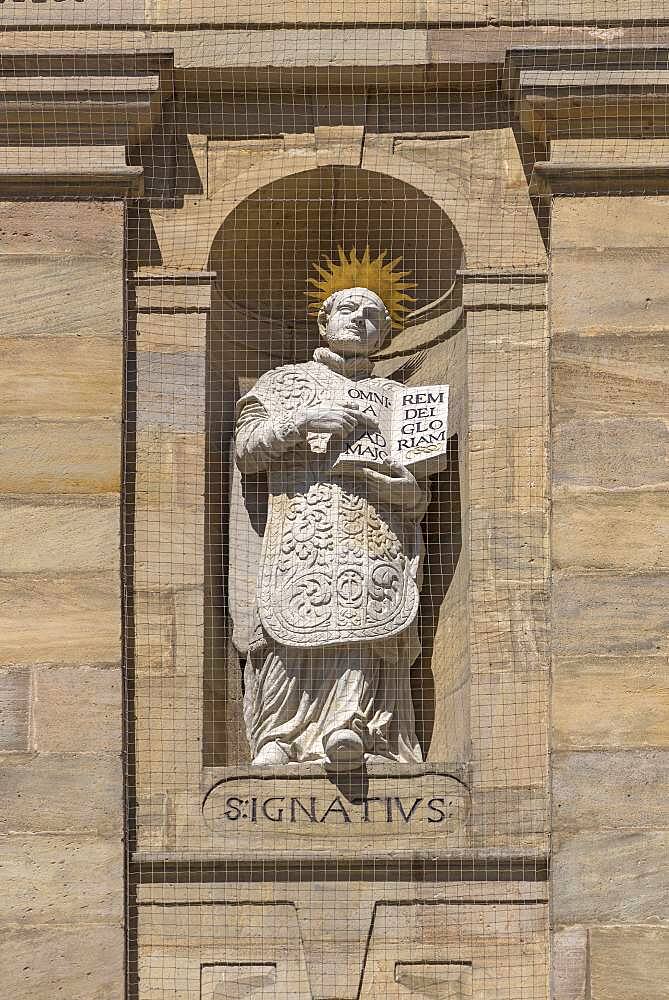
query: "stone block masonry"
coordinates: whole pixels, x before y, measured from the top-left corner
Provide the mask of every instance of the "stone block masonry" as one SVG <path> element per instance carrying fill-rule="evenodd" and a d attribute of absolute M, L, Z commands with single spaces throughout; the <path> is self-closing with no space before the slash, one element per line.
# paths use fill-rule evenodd
<path fill-rule="evenodd" d="M 0 491 L 0 528 L 4 539 L 0 585 L 0 692 L 0 770 L 4 801 L 0 840 L 3 874 L 1 979 L 4 996 L 37 1000 L 61 994 L 70 1000 L 115 999 L 123 997 L 123 837 L 120 559 L 121 395 L 124 321 L 123 306 L 124 207 L 122 203 L 48 202 L 3 202 L 0 206 L 0 279 L 3 289 Z"/>
<path fill-rule="evenodd" d="M 668 829 L 667 813 L 669 717 L 667 691 L 667 521 L 669 474 L 666 462 L 667 408 L 667 269 L 669 265 L 669 204 L 665 198 L 555 198 L 552 217 L 551 303 L 552 449 L 552 605 L 553 987 L 553 1000 L 649 1000 L 662 995 L 669 980 L 669 927 L 666 900 Z"/>

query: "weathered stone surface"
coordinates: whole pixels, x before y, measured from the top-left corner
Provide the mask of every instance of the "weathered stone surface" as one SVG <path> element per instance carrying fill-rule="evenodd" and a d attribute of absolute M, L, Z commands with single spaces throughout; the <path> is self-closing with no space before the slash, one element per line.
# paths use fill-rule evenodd
<path fill-rule="evenodd" d="M 124 315 L 123 262 L 123 204 L 35 202 L 2 203 L 2 243 L 4 380 L 0 394 L 0 493 L 0 531 L 5 541 L 0 597 L 3 664 L 31 664 L 31 668 L 1 671 L 0 683 L 13 679 L 15 699 L 5 698 L 4 749 L 21 750 L 2 760 L 2 867 L 7 876 L 2 919 L 6 949 L 0 962 L 3 986 L 11 997 L 120 998 L 123 992 L 123 817 L 120 679 L 118 669 L 41 667 L 34 664 L 118 663 L 120 658 L 119 491 L 120 486 L 122 339 Z M 98 498 L 68 500 L 68 494 L 98 494 Z M 32 693 L 29 729 L 27 696 Z"/>
<path fill-rule="evenodd" d="M 551 1000 L 586 1000 L 586 993 L 588 974 L 588 933 L 586 928 L 574 927 L 555 931 L 552 936 L 551 945 Z"/>
<path fill-rule="evenodd" d="M 133 646 L 134 662 L 134 670 L 139 673 L 150 671 L 160 673 L 173 671 L 175 656 L 175 617 L 174 596 L 171 591 L 151 592 L 135 588 L 133 604 L 135 628 L 135 638 Z"/>
<path fill-rule="evenodd" d="M 589 248 L 604 250 L 623 248 L 669 248 L 669 198 L 648 196 L 643 198 L 633 197 L 558 197 L 553 199 L 551 213 L 551 251 L 567 249 L 583 250 Z M 648 140 L 638 142 L 625 138 L 616 141 L 616 159 L 628 152 L 634 160 L 645 153 Z M 591 151 L 595 150 L 597 158 L 606 152 L 601 143 L 589 137 L 581 142 Z M 561 152 L 560 147 L 574 148 L 574 139 L 563 143 L 555 142 L 551 143 L 551 159 Z M 662 144 L 666 155 L 666 140 L 659 140 Z"/>
<path fill-rule="evenodd" d="M 118 417 L 121 411 L 122 347 L 120 338 L 82 337 L 2 337 L 3 379 L 0 388 L 0 417 L 34 417 L 62 420 L 92 417 Z"/>
<path fill-rule="evenodd" d="M 456 0 L 445 9 L 442 0 L 391 0 L 383 10 L 372 0 L 356 3 L 352 0 L 343 0 L 334 11 L 330 0 L 310 4 L 304 0 L 293 0 L 289 3 L 273 2 L 253 9 L 243 0 L 209 3 L 199 0 L 186 10 L 172 0 L 150 0 L 147 4 L 147 20 L 154 24 L 214 23 L 239 25 L 250 21 L 255 26 L 268 26 L 273 24 L 315 26 L 321 24 L 330 25 L 334 22 L 343 26 L 366 25 L 408 25 L 426 22 L 436 24 L 446 21 L 457 24 L 503 18 L 517 20 L 526 10 L 520 0 Z M 119 14 L 117 20 L 127 21 L 129 17 Z M 420 63 L 422 53 L 418 53 L 415 60 Z"/>
<path fill-rule="evenodd" d="M 668 199 L 648 193 L 640 205 L 635 206 L 633 197 L 617 195 L 582 198 L 584 210 L 581 215 L 558 212 L 557 229 L 561 236 L 569 237 L 562 227 L 566 218 L 568 230 L 572 223 L 577 236 L 581 237 L 576 246 L 589 247 L 668 246 L 669 243 L 657 224 L 669 205 Z M 666 138 L 630 137 L 573 136 L 551 140 L 550 159 L 552 163 L 575 165 L 584 164 L 596 166 L 616 161 L 621 167 L 634 166 L 644 162 L 655 165 L 669 159 L 669 142 Z M 613 227 L 612 238 L 603 242 L 593 241 L 590 224 L 599 222 L 612 216 Z M 555 220 L 555 205 L 552 205 L 551 222 Z M 570 199 L 559 198 L 561 206 Z M 558 240 L 558 246 L 563 247 L 564 243 Z M 596 201 L 603 202 L 598 208 Z"/>
<path fill-rule="evenodd" d="M 168 497 L 170 509 L 174 511 L 185 508 L 198 511 L 204 509 L 205 473 L 205 434 L 179 434 L 163 429 L 153 428 L 137 431 L 137 456 L 136 495 L 138 506 L 148 512 L 149 508 L 156 512 L 162 508 Z"/>
<path fill-rule="evenodd" d="M 473 790 L 470 822 L 470 846 L 475 850 L 483 850 L 500 847 L 512 852 L 548 851 L 549 806 L 546 786 L 538 783 L 531 787 L 518 787 L 512 778 L 501 776 L 499 767 L 497 773 L 499 786 L 483 791 Z M 524 761 L 519 754 L 517 773 L 525 773 L 525 765 L 530 755 L 528 753 Z M 477 740 L 485 741 L 487 732 L 473 725 Z"/>
<path fill-rule="evenodd" d="M 505 586 L 499 579 L 496 587 L 477 584 L 470 594 L 469 617 L 470 640 L 475 661 L 473 668 L 478 675 L 485 675 L 486 685 L 490 676 L 499 678 L 496 683 L 510 685 L 519 684 L 519 691 L 527 681 L 543 684 L 547 674 L 548 654 L 546 627 L 547 595 L 542 587 L 531 588 L 525 585 Z M 515 672 L 511 665 L 523 663 L 522 675 Z"/>
<path fill-rule="evenodd" d="M 669 926 L 657 927 L 595 927 L 590 930 L 590 997 L 594 1000 L 665 1000 L 669 981 Z"/>
<path fill-rule="evenodd" d="M 4 307 L 5 311 L 4 331 L 7 336 L 69 336 L 94 335 L 120 338 L 123 327 L 123 285 L 121 260 L 111 260 L 95 257 L 28 255 L 0 255 L 0 278 L 5 289 Z"/>
<path fill-rule="evenodd" d="M 25 751 L 29 749 L 30 689 L 30 672 L 24 669 L 0 670 L 0 752 L 13 751 Z"/>
<path fill-rule="evenodd" d="M 470 729 L 469 706 L 469 624 L 467 614 L 467 570 L 465 560 L 461 559 L 455 571 L 454 577 L 440 606 L 434 637 L 430 664 L 437 689 L 441 692 L 441 697 L 435 700 L 433 725 L 428 756 L 430 761 L 466 760 L 469 752 Z M 428 531 L 430 516 L 428 512 Z"/>
<path fill-rule="evenodd" d="M 64 754 L 19 754 L 5 757 L 0 763 L 0 773 L 4 795 L 5 807 L 0 818 L 0 833 L 83 833 L 110 836 L 120 833 L 123 827 L 123 812 L 121 763 L 119 755 L 85 755 L 68 753 Z"/>
<path fill-rule="evenodd" d="M 164 427 L 173 432 L 203 432 L 205 419 L 205 355 L 191 352 L 140 352 L 136 357 L 138 395 L 141 401 L 137 414 L 137 427 L 142 430 L 148 427 Z"/>
<path fill-rule="evenodd" d="M 478 663 L 474 648 L 473 679 L 471 686 L 470 714 L 477 733 L 472 742 L 471 758 L 477 789 L 488 789 L 497 787 L 504 782 L 510 786 L 515 784 L 543 786 L 547 777 L 546 743 L 548 674 L 546 670 L 528 668 L 525 662 L 523 670 L 495 669 L 485 663 Z M 515 663 L 523 663 L 522 654 L 517 651 Z M 488 634 L 487 642 L 495 643 L 494 634 Z M 473 630 L 476 635 L 477 625 L 474 619 Z"/>
<path fill-rule="evenodd" d="M 7 928 L 3 932 L 4 945 L 0 959 L 0 978 L 8 995 L 17 1000 L 50 1000 L 59 993 L 71 1000 L 124 1000 L 124 934 L 121 924 L 82 924 L 78 926 L 32 927 L 24 923 L 18 927 Z"/>
<path fill-rule="evenodd" d="M 668 326 L 669 292 L 666 281 L 666 271 L 669 264 L 669 250 L 638 249 L 608 250 L 558 250 L 551 253 L 551 326 L 554 333 L 633 333 L 664 332 Z"/>
<path fill-rule="evenodd" d="M 553 575 L 553 621 L 552 640 L 555 653 L 572 657 L 593 654 L 604 655 L 655 654 L 669 651 L 668 614 L 666 598 L 667 578 L 660 574 L 617 575 L 602 572 L 579 573 L 560 570 Z"/>
<path fill-rule="evenodd" d="M 666 913 L 666 881 L 669 874 L 669 831 L 618 832 L 606 830 L 602 832 L 559 833 L 553 839 L 552 886 L 554 925 L 658 922 Z"/>
<path fill-rule="evenodd" d="M 206 314 L 197 312 L 177 313 L 139 313 L 137 319 L 137 350 L 153 354 L 178 353 L 200 353 L 206 350 Z"/>
<path fill-rule="evenodd" d="M 481 554 L 491 583 L 495 575 L 504 581 L 504 585 L 529 584 L 539 585 L 546 580 L 549 572 L 548 557 L 549 534 L 547 513 L 540 507 L 519 517 L 517 508 L 497 506 L 494 510 L 486 509 L 485 505 L 479 503 L 471 512 L 472 523 L 477 525 L 477 539 L 481 539 Z"/>
<path fill-rule="evenodd" d="M 135 583 L 142 591 L 155 591 L 201 585 L 204 578 L 204 512 L 193 512 L 166 505 L 159 511 L 143 508 L 138 509 L 135 536 Z"/>
<path fill-rule="evenodd" d="M 564 334 L 553 337 L 551 362 L 552 410 L 556 423 L 583 416 L 640 418 L 661 416 L 665 411 L 669 388 L 669 334 L 626 335 L 617 333 L 586 336 Z"/>
<path fill-rule="evenodd" d="M 210 141 L 207 160 L 208 164 L 208 189 L 210 197 L 232 183 L 237 175 L 261 163 L 264 157 L 283 152 L 286 144 L 286 138 L 277 138 L 257 139 L 246 140 Z M 315 137 L 311 134 L 309 137 L 315 145 Z"/>
<path fill-rule="evenodd" d="M 534 509 L 542 502 L 547 468 L 543 430 L 537 425 L 511 429 L 507 427 L 483 431 L 471 431 L 469 435 L 470 449 L 468 458 L 470 463 L 469 487 L 472 502 L 485 501 L 487 508 L 497 503 L 520 510 Z"/>
<path fill-rule="evenodd" d="M 361 5 L 353 0 L 343 0 L 334 12 L 330 0 L 319 0 L 315 3 L 310 3 L 306 0 L 290 0 L 286 3 L 273 0 L 261 7 L 251 9 L 245 0 L 215 0 L 209 3 L 204 0 L 197 0 L 191 8 L 184 9 L 172 0 L 150 0 L 147 4 L 147 18 L 150 23 L 178 24 L 191 22 L 200 23 L 209 22 L 238 25 L 249 21 L 262 27 L 274 24 L 303 25 L 333 24 L 352 25 L 356 23 L 385 24 L 421 22 L 426 19 L 426 0 L 389 0 L 387 10 L 380 11 L 374 0 L 362 0 Z M 463 0 L 462 4 L 456 4 L 456 16 L 459 9 L 470 16 L 476 0 Z"/>
<path fill-rule="evenodd" d="M 0 491 L 5 493 L 90 494 L 118 492 L 120 485 L 122 430 L 120 420 L 81 420 L 76 422 L 34 421 L 9 421 L 0 424 Z"/>
<path fill-rule="evenodd" d="M 5 664 L 24 663 L 42 663 L 117 662 L 120 657 L 120 581 L 116 572 L 44 578 L 38 575 L 23 574 L 17 577 L 0 579 L 0 619 L 3 638 L 0 662 Z"/>
<path fill-rule="evenodd" d="M 656 829 L 667 826 L 667 796 L 669 792 L 669 753 L 662 751 L 629 750 L 614 752 L 555 752 L 552 757 L 552 828 L 557 831 L 592 830 L 633 830 Z"/>
<path fill-rule="evenodd" d="M 52 85 L 45 87 L 44 76 L 22 78 L 20 83 L 0 79 L 0 91 L 10 92 L 10 118 L 14 124 L 13 141 L 20 141 L 21 129 L 28 117 L 34 123 L 41 115 L 45 126 L 38 134 L 41 141 L 54 144 L 5 146 L 0 161 L 0 186 L 4 193 L 27 199 L 37 197 L 47 188 L 53 197 L 101 198 L 138 196 L 142 194 L 144 168 L 140 165 L 128 165 L 125 145 L 104 144 L 104 139 L 112 133 L 120 144 L 129 124 L 131 129 L 139 120 L 146 123 L 150 116 L 150 102 L 158 90 L 158 77 L 121 77 L 117 75 L 105 78 L 81 76 L 61 77 L 55 93 Z M 89 136 L 90 145 L 58 145 L 57 128 L 49 118 L 55 104 L 68 106 L 70 111 L 78 105 L 88 120 L 81 129 Z M 120 124 L 121 134 L 112 130 Z"/>
<path fill-rule="evenodd" d="M 149 268 L 138 272 L 135 288 L 135 298 L 140 320 L 145 316 L 147 310 L 156 310 L 163 314 L 163 319 L 168 323 L 176 313 L 189 313 L 189 318 L 197 322 L 203 319 L 210 308 L 212 299 L 211 274 L 208 270 L 182 269 L 178 268 L 168 271 L 168 280 L 164 280 L 164 270 L 159 269 L 158 276 Z"/>
<path fill-rule="evenodd" d="M 390 66 L 416 66 L 429 61 L 428 31 L 423 28 L 372 28 L 343 31 L 331 28 L 299 30 L 291 28 L 251 31 L 236 30 L 211 32 L 204 30 L 160 33 L 168 44 L 175 42 L 179 50 L 175 55 L 175 65 L 205 66 L 218 65 L 238 71 L 242 67 L 321 68 L 343 68 L 347 79 L 357 78 L 365 67 Z M 345 70 L 354 66 L 354 74 L 349 75 Z"/>
<path fill-rule="evenodd" d="M 75 667 L 34 667 L 33 720 L 33 746 L 40 752 L 88 753 L 120 752 L 122 748 L 122 706 L 120 669 L 112 667 L 102 668 L 79 666 Z"/>
<path fill-rule="evenodd" d="M 563 486 L 614 489 L 669 485 L 669 428 L 663 419 L 649 419 L 618 418 L 593 420 L 573 420 L 555 426 L 553 438 L 553 483 L 558 488 Z"/>
<path fill-rule="evenodd" d="M 117 501 L 111 500 L 97 504 L 72 501 L 45 503 L 33 503 L 8 500 L 0 502 L 0 535 L 4 538 L 3 569 L 5 573 L 52 573 L 89 572 L 118 569 L 120 560 L 120 515 Z"/>
<path fill-rule="evenodd" d="M 0 23 L 16 26 L 32 25 L 41 29 L 50 24 L 60 29 L 65 18 L 67 24 L 88 25 L 92 22 L 101 25 L 129 24 L 140 25 L 144 22 L 145 0 L 105 0 L 97 6 L 93 17 L 78 5 L 68 6 L 67 14 L 60 8 L 48 8 L 38 13 L 29 8 L 22 11 L 15 9 L 2 12 Z"/>
<path fill-rule="evenodd" d="M 665 657 L 639 657 L 613 658 L 599 656 L 573 659 L 555 658 L 553 664 L 551 731 L 555 749 L 598 748 L 604 749 L 658 747 L 669 748 L 669 663 Z"/>
<path fill-rule="evenodd" d="M 143 783 L 142 794 L 155 794 L 158 789 L 162 791 L 177 790 L 193 796 L 194 782 L 199 783 L 202 763 L 201 737 L 202 715 L 201 675 L 192 671 L 190 675 L 144 674 L 136 678 L 136 706 L 135 739 L 138 783 Z M 192 815 L 185 819 L 186 826 L 197 822 Z"/>
<path fill-rule="evenodd" d="M 664 17 L 666 13 L 663 0 L 645 0 L 636 7 L 631 7 L 626 0 L 529 0 L 526 15 L 530 21 L 550 22 L 564 24 L 582 24 L 634 21 L 637 17 L 651 20 Z"/>
<path fill-rule="evenodd" d="M 123 849 L 119 838 L 107 839 L 91 836 L 79 836 L 75 839 L 66 835 L 30 834 L 11 834 L 0 837 L 0 867 L 3 873 L 4 889 L 0 925 L 21 924 L 24 920 L 32 924 L 54 924 L 82 922 L 120 921 L 123 914 L 123 900 L 119 888 L 123 867 Z"/>
<path fill-rule="evenodd" d="M 552 514 L 552 554 L 554 568 L 568 568 L 619 569 L 626 572 L 647 571 L 669 568 L 669 493 L 659 492 L 626 491 L 618 493 L 599 493 L 558 495 L 554 498 Z"/>
<path fill-rule="evenodd" d="M 203 582 L 202 586 L 175 591 L 173 596 L 174 612 L 174 665 L 177 673 L 201 672 L 204 664 L 204 626 L 205 622 L 204 601 L 204 571 L 202 577 Z"/>
<path fill-rule="evenodd" d="M 108 258 L 120 261 L 123 254 L 123 227 L 124 205 L 120 202 L 50 201 L 42 202 L 20 201 L 1 201 L 0 206 L 0 225 L 1 253 L 7 255 L 42 255 L 55 256 L 72 253 L 73 249 L 81 256 Z"/>
<path fill-rule="evenodd" d="M 545 357 L 541 332 L 545 313 L 533 309 L 529 315 L 538 317 L 538 323 L 534 327 L 528 320 L 525 325 L 526 343 L 514 343 L 510 336 L 507 343 L 495 343 L 495 363 L 488 366 L 482 358 L 474 379 L 469 400 L 468 419 L 470 427 L 477 432 L 495 427 L 508 429 L 521 423 L 529 424 L 529 412 L 536 414 L 536 421 L 540 420 L 545 409 L 546 387 Z M 489 334 L 500 331 L 491 322 L 488 327 Z M 536 337 L 535 342 L 531 342 L 533 331 Z M 491 398 L 496 402 L 491 405 Z"/>
<path fill-rule="evenodd" d="M 513 914 L 509 908 L 495 903 L 488 906 L 457 906 L 457 914 L 447 914 L 447 903 L 429 906 L 418 903 L 407 906 L 385 905 L 378 907 L 371 933 L 360 997 L 369 1000 L 376 996 L 392 996 L 399 971 L 404 973 L 404 984 L 413 986 L 414 996 L 429 996 L 428 962 L 442 972 L 443 978 L 432 996 L 468 1000 L 472 996 L 484 996 L 489 982 L 499 983 L 515 981 L 520 997 L 526 992 L 542 1000 L 547 997 L 545 925 L 546 911 L 542 905 L 519 906 Z M 473 991 L 469 993 L 464 966 L 460 992 L 445 991 L 444 951 L 451 962 L 472 963 Z M 413 965 L 412 977 L 408 965 Z M 395 994 L 402 997 L 404 991 Z"/>

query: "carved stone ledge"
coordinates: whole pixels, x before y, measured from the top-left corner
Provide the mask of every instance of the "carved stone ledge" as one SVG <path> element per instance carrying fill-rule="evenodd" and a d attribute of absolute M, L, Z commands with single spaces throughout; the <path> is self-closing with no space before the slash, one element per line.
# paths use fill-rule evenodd
<path fill-rule="evenodd" d="M 0 192 L 3 197 L 21 196 L 26 197 L 124 198 L 140 197 L 143 192 L 143 167 L 127 165 L 124 147 L 111 146 L 99 147 L 8 147 L 0 148 Z"/>
<path fill-rule="evenodd" d="M 207 311 L 211 306 L 211 286 L 216 276 L 215 272 L 205 271 L 187 271 L 167 269 L 143 269 L 134 275 L 135 300 L 137 309 L 142 312 L 194 312 Z"/>
<path fill-rule="evenodd" d="M 547 272 L 538 270 L 495 270 L 488 271 L 463 269 L 457 272 L 462 284 L 462 305 L 465 310 L 488 309 L 494 308 L 507 309 L 530 309 L 545 308 Z"/>
<path fill-rule="evenodd" d="M 171 69 L 172 57 L 170 52 L 103 51 L 99 53 L 62 50 L 16 52 L 0 50 L 0 135 L 8 145 L 26 146 L 36 143 L 104 144 L 112 137 L 116 144 L 135 144 L 160 118 L 163 99 L 172 93 Z"/>
<path fill-rule="evenodd" d="M 376 852 L 363 849 L 351 853 L 338 845 L 336 856 L 311 853 L 294 848 L 290 854 L 249 849 L 228 854 L 218 851 L 135 851 L 131 858 L 139 881 L 157 882 L 157 872 L 166 881 L 177 878 L 183 881 L 233 881 L 256 882 L 283 880 L 348 881 L 372 877 L 375 881 L 470 882 L 546 882 L 549 875 L 549 858 L 544 850 L 525 850 L 522 854 L 494 848 L 478 851 L 450 849 L 432 850 L 410 849 Z"/>
<path fill-rule="evenodd" d="M 669 163 L 622 164 L 611 162 L 604 162 L 597 165 L 541 161 L 535 164 L 531 179 L 530 194 L 544 199 L 557 195 L 603 196 L 654 195 L 669 193 Z"/>
<path fill-rule="evenodd" d="M 636 136 L 667 134 L 667 107 L 669 103 L 669 49 L 665 46 L 642 46 L 562 48 L 532 46 L 508 49 L 503 85 L 525 130 L 544 141 L 567 136 Z"/>

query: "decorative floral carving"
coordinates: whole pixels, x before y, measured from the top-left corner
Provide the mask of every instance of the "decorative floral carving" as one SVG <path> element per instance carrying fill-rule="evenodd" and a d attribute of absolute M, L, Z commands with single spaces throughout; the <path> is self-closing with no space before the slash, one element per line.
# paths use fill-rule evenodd
<path fill-rule="evenodd" d="M 267 552 L 261 571 L 262 610 L 265 627 L 276 640 L 289 645 L 309 645 L 388 637 L 402 630 L 416 616 L 418 595 L 405 548 L 392 528 L 363 496 L 350 495 L 337 484 L 321 482 L 291 496 L 284 494 L 274 506 L 266 537 Z M 280 553 L 280 559 L 271 557 L 270 552 Z"/>

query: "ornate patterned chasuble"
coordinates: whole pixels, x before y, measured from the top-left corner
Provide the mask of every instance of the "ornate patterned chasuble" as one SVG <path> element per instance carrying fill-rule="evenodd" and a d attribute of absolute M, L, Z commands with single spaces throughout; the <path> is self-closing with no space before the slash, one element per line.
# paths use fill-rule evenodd
<path fill-rule="evenodd" d="M 262 550 L 257 592 L 259 619 L 268 636 L 281 644 L 296 647 L 317 647 L 386 640 L 404 631 L 416 619 L 420 594 L 416 581 L 422 554 L 422 533 L 417 520 L 391 505 L 375 507 L 365 496 L 330 473 L 338 452 L 321 455 L 311 452 L 306 441 L 298 448 L 283 455 L 270 475 L 270 505 Z M 286 366 L 262 376 L 252 393 L 264 406 L 272 422 L 285 422 L 300 408 L 319 402 L 341 400 L 350 380 L 319 363 Z M 354 383 L 363 389 L 382 389 L 385 379 L 367 378 Z"/>

